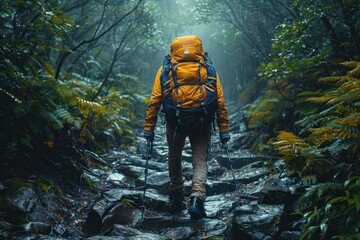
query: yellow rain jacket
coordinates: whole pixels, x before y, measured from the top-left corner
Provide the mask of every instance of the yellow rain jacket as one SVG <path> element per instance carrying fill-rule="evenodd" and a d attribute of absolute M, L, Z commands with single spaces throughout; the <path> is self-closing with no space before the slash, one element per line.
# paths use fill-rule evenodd
<path fill-rule="evenodd" d="M 146 117 L 144 123 L 144 131 L 153 131 L 156 125 L 158 112 L 163 101 L 164 96 L 163 96 L 160 78 L 162 71 L 162 67 L 160 67 L 156 75 L 154 83 L 150 100 L 147 108 Z M 221 132 L 229 132 L 228 121 L 228 111 L 224 99 L 223 91 L 219 77 L 217 73 L 216 82 L 217 101 L 218 105 L 216 114 L 218 126 Z"/>

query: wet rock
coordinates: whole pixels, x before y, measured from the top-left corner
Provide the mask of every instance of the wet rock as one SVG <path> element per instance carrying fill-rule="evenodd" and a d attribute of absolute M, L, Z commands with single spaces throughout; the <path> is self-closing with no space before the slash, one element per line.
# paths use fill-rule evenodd
<path fill-rule="evenodd" d="M 102 200 L 97 201 L 94 205 L 89 212 L 85 221 L 83 225 L 82 226 L 82 232 L 88 236 L 92 236 L 100 233 L 101 231 L 102 221 L 102 217 L 105 213 L 107 211 L 108 203 L 105 199 L 100 199 Z"/>
<path fill-rule="evenodd" d="M 182 169 L 183 177 L 187 180 L 191 180 L 192 178 L 193 172 L 193 168 L 191 163 L 190 162 L 182 161 Z"/>
<path fill-rule="evenodd" d="M 163 228 L 167 229 L 160 234 L 167 239 L 197 239 L 205 237 L 210 239 L 215 238 L 220 236 L 224 236 L 227 228 L 227 223 L 219 220 L 207 219 L 203 219 L 198 221 L 185 220 L 181 223 L 189 226 L 182 226 Z"/>
<path fill-rule="evenodd" d="M 168 193 L 169 186 L 170 180 L 168 172 L 155 172 L 151 174 L 148 174 L 147 181 L 147 186 L 148 188 L 152 188 L 157 190 L 161 193 Z M 143 176 L 142 176 L 136 180 L 136 187 L 139 187 L 144 185 L 144 181 L 145 177 Z"/>
<path fill-rule="evenodd" d="M 120 166 L 117 168 L 118 172 L 119 172 L 131 178 L 136 179 L 140 177 L 140 176 L 144 176 L 145 172 L 145 167 L 141 167 L 128 165 L 123 165 L 125 166 Z M 156 170 L 148 169 L 148 173 L 149 175 L 159 171 Z"/>
<path fill-rule="evenodd" d="M 148 233 L 144 233 L 136 236 L 132 236 L 125 239 L 127 240 L 165 240 L 166 238 L 166 237 L 156 234 Z"/>
<path fill-rule="evenodd" d="M 104 192 L 103 195 L 103 197 L 107 200 L 105 201 L 114 202 L 120 201 L 123 197 L 124 198 L 135 200 L 138 200 L 140 203 L 140 196 L 143 192 L 144 191 L 127 189 L 119 188 L 115 188 L 117 189 L 112 189 Z"/>
<path fill-rule="evenodd" d="M 227 222 L 215 219 L 213 219 L 205 221 L 203 225 L 198 226 L 198 229 L 201 229 L 200 233 L 204 234 L 199 236 L 206 236 L 210 238 L 214 237 L 218 237 L 223 236 L 225 235 L 228 227 L 228 223 Z"/>
<path fill-rule="evenodd" d="M 264 196 L 261 202 L 261 203 L 266 204 L 285 204 L 289 202 L 292 198 L 291 196 L 291 192 L 288 186 L 285 185 L 284 182 L 277 178 L 271 178 L 266 180 L 261 192 Z"/>
<path fill-rule="evenodd" d="M 132 201 L 135 204 L 139 206 L 142 205 L 143 191 L 138 190 L 120 189 L 113 189 L 103 193 L 103 195 L 107 201 L 112 202 L 116 202 L 123 199 L 127 199 Z M 145 202 L 146 207 L 147 207 L 160 210 L 165 210 L 167 211 L 168 196 L 166 195 L 160 194 L 157 190 L 153 189 L 147 189 L 146 193 Z"/>
<path fill-rule="evenodd" d="M 265 156 L 260 154 L 252 153 L 246 150 L 239 150 L 235 151 L 230 151 L 230 157 L 233 168 L 238 169 L 250 164 L 250 165 L 254 163 L 263 162 L 267 159 L 266 158 Z M 222 153 L 217 159 L 219 165 L 228 168 L 230 168 L 230 163 L 227 154 L 223 150 Z"/>
<path fill-rule="evenodd" d="M 270 239 L 274 239 L 279 231 L 279 226 L 281 218 L 284 212 L 284 205 L 276 205 L 254 204 L 249 205 L 244 205 L 236 208 L 234 212 L 233 225 L 233 236 L 239 239 L 257 239 L 261 240 Z"/>
<path fill-rule="evenodd" d="M 13 224 L 6 221 L 0 221 L 0 230 L 11 230 L 15 228 L 16 226 Z"/>
<path fill-rule="evenodd" d="M 182 153 L 182 160 L 189 163 L 192 163 L 192 152 L 189 148 L 188 150 L 184 149 Z"/>
<path fill-rule="evenodd" d="M 112 182 L 117 185 L 118 185 L 122 187 L 135 187 L 135 181 L 132 179 L 122 174 L 118 173 L 113 173 L 109 175 L 106 180 Z"/>
<path fill-rule="evenodd" d="M 82 226 L 82 232 L 88 236 L 92 236 L 100 233 L 101 232 L 102 220 L 100 215 L 95 211 L 91 210 L 88 214 L 86 220 Z"/>
<path fill-rule="evenodd" d="M 37 205 L 38 199 L 37 195 L 33 189 L 28 187 L 20 187 L 14 194 L 7 197 L 7 204 L 11 207 L 23 213 L 28 213 L 32 211 L 35 207 Z"/>
<path fill-rule="evenodd" d="M 166 195 L 161 194 L 157 191 L 154 189 L 148 189 L 146 192 L 145 204 L 147 207 L 161 211 L 169 211 L 168 200 L 168 196 Z"/>
<path fill-rule="evenodd" d="M 116 224 L 115 224 L 112 232 L 111 233 L 112 236 L 117 236 L 119 240 L 120 237 L 121 239 L 124 238 L 132 236 L 135 236 L 143 234 L 142 232 L 134 228 L 127 226 Z"/>
<path fill-rule="evenodd" d="M 234 191 L 236 190 L 236 187 L 234 183 L 225 181 L 216 181 L 208 180 L 207 182 L 206 191 L 208 196 L 214 195 L 221 194 Z"/>
<path fill-rule="evenodd" d="M 220 177 L 225 173 L 226 169 L 225 167 L 221 167 L 215 159 L 211 159 L 213 160 L 209 161 L 208 168 L 208 178 L 215 178 Z"/>
<path fill-rule="evenodd" d="M 31 222 L 23 225 L 24 230 L 27 232 L 35 233 L 50 234 L 52 227 L 48 224 L 47 224 L 40 222 Z"/>
<path fill-rule="evenodd" d="M 115 223 L 116 224 L 128 225 L 133 223 L 140 210 L 134 208 L 131 204 L 126 201 L 124 201 L 110 209 L 103 218 L 102 223 L 101 232 L 104 233 L 111 231 L 114 227 Z"/>
<path fill-rule="evenodd" d="M 127 166 L 129 166 L 127 165 L 141 167 L 145 168 L 146 164 L 146 160 L 145 160 L 138 156 L 130 156 L 129 158 L 120 160 L 113 164 L 118 167 Z M 148 168 L 152 170 L 161 171 L 165 171 L 163 170 L 167 169 L 167 163 L 163 163 L 155 161 L 154 159 L 150 159 L 148 162 Z"/>
<path fill-rule="evenodd" d="M 279 174 L 265 180 L 259 194 L 261 195 L 261 199 L 260 203 L 267 204 L 285 204 L 289 206 L 295 203 L 298 198 L 302 195 L 304 191 L 304 187 L 295 181 L 288 178 L 279 178 Z"/>
<path fill-rule="evenodd" d="M 167 239 L 188 239 L 195 234 L 193 228 L 185 226 L 185 227 L 167 228 L 161 235 L 165 237 Z"/>
<path fill-rule="evenodd" d="M 237 182 L 245 184 L 254 182 L 264 176 L 268 173 L 268 169 L 265 167 L 256 167 L 253 163 L 238 169 L 234 169 L 234 172 L 235 178 Z M 232 172 L 233 171 L 229 170 L 225 172 L 225 174 L 219 179 L 222 181 L 234 182 Z"/>
<path fill-rule="evenodd" d="M 204 206 L 206 211 L 207 217 L 212 218 L 221 218 L 231 213 L 232 207 L 232 202 L 228 200 L 230 199 L 228 197 L 218 195 L 212 196 L 207 197 Z"/>
<path fill-rule="evenodd" d="M 117 237 L 111 236 L 106 236 L 101 235 L 97 236 L 93 236 L 86 239 L 89 240 L 119 240 L 119 237 L 115 236 Z"/>
<path fill-rule="evenodd" d="M 301 234 L 301 232 L 299 231 L 285 231 L 281 233 L 278 239 L 279 240 L 288 240 L 299 239 Z"/>
<path fill-rule="evenodd" d="M 29 216 L 29 219 L 31 219 L 31 221 L 38 222 L 49 222 L 60 221 L 60 217 L 51 212 L 51 207 L 45 207 L 39 204 L 37 204 L 32 211 Z M 48 201 L 51 203 L 51 200 Z M 53 204 L 56 206 L 58 205 Z"/>
<path fill-rule="evenodd" d="M 87 216 L 86 220 L 82 226 L 82 232 L 88 236 L 91 236 L 99 234 L 108 232 L 112 230 L 115 224 L 132 224 L 138 214 L 139 210 L 135 208 L 132 202 L 124 197 L 125 196 L 124 192 L 118 191 L 120 197 L 115 200 L 111 201 L 105 198 L 99 200 L 94 205 L 89 212 Z M 126 192 L 129 193 L 130 191 Z"/>
<path fill-rule="evenodd" d="M 220 236 L 224 236 L 228 227 L 227 222 L 221 220 L 205 218 L 196 221 L 188 219 L 190 217 L 163 216 L 162 218 L 144 219 L 142 226 L 142 228 L 148 231 L 155 231 L 159 232 L 159 230 L 164 229 L 161 233 L 168 239 L 172 239 L 177 233 L 176 238 L 183 239 L 190 239 L 190 237 L 198 237 L 207 236 L 208 238 Z"/>
<path fill-rule="evenodd" d="M 68 227 L 67 227 L 63 224 L 57 224 L 57 225 L 53 227 L 53 231 L 54 233 L 63 237 L 67 237 L 68 235 Z"/>

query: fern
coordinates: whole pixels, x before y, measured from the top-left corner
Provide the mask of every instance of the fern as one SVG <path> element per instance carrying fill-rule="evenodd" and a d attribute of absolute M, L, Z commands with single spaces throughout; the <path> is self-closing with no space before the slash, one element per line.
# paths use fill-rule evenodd
<path fill-rule="evenodd" d="M 81 98 L 79 97 L 76 98 L 78 104 L 80 104 L 80 108 L 83 114 L 87 115 L 91 113 L 100 114 L 100 115 L 105 113 L 106 111 L 106 107 L 103 106 L 98 103 L 93 101 L 89 101 Z"/>
<path fill-rule="evenodd" d="M 17 103 L 21 104 L 22 102 L 19 98 L 13 95 L 7 91 L 1 88 L 0 87 L 0 92 L 1 92 L 12 99 L 13 100 Z"/>
<path fill-rule="evenodd" d="M 319 183 L 312 186 L 308 188 L 305 194 L 301 197 L 300 202 L 303 201 L 308 198 L 312 198 L 315 197 L 319 198 L 323 197 L 324 194 L 330 191 L 335 191 L 340 190 L 343 188 L 343 184 L 339 183 L 330 182 L 326 182 L 324 183 Z"/>
<path fill-rule="evenodd" d="M 61 129 L 63 126 L 62 122 L 51 112 L 47 110 L 42 107 L 41 107 L 39 112 L 42 119 L 47 120 L 45 121 L 55 129 Z"/>
<path fill-rule="evenodd" d="M 61 108 L 54 112 L 54 114 L 57 118 L 62 120 L 62 121 L 66 123 L 74 126 L 78 129 L 82 128 L 81 127 L 81 120 L 77 118 L 76 118 L 70 113 L 65 109 Z"/>
<path fill-rule="evenodd" d="M 336 156 L 343 151 L 348 151 L 353 148 L 355 147 L 358 148 L 360 147 L 360 139 L 338 139 L 330 145 L 325 148 L 325 150 L 330 152 L 331 155 Z"/>
<path fill-rule="evenodd" d="M 333 88 L 316 93 L 314 97 L 312 92 L 305 92 L 298 95 L 308 98 L 303 100 L 318 105 L 321 110 L 307 116 L 296 122 L 297 126 L 301 127 L 299 132 L 301 137 L 293 133 L 285 132 L 279 132 L 277 139 L 273 144 L 279 153 L 282 154 L 284 160 L 287 161 L 289 169 L 296 170 L 304 176 L 316 175 L 321 176 L 332 170 L 332 161 L 330 161 L 325 153 L 335 154 L 334 158 L 344 151 L 348 151 L 353 154 L 352 150 L 359 146 L 360 132 L 360 116 L 358 103 L 360 99 L 360 84 L 355 71 L 349 70 L 345 76 L 333 76 L 320 79 L 321 82 L 334 83 Z M 352 69 L 359 69 L 360 63 L 355 62 L 348 62 L 343 65 Z M 354 153 L 359 154 L 358 150 Z M 340 158 L 337 162 L 341 162 Z"/>

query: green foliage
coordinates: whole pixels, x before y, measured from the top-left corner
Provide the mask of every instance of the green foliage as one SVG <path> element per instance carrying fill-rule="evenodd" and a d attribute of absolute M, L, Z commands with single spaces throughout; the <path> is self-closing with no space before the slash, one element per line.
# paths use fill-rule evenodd
<path fill-rule="evenodd" d="M 154 29 L 153 18 L 149 9 L 144 7 L 141 1 L 108 1 L 102 2 L 86 1 L 82 4 L 66 1 L 1 1 L 0 6 L 0 29 L 2 33 L 0 40 L 0 98 L 1 105 L 0 114 L 0 156 L 2 160 L 0 166 L 2 177 L 18 173 L 6 170 L 24 168 L 28 170 L 39 171 L 47 164 L 63 164 L 69 166 L 66 162 L 78 166 L 67 154 L 74 154 L 73 149 L 87 148 L 97 152 L 109 147 L 125 147 L 133 142 L 135 135 L 132 128 L 139 126 L 141 114 L 146 106 L 141 96 L 144 89 L 140 80 L 131 73 L 140 74 L 138 66 L 132 67 L 119 60 L 131 51 L 137 52 L 136 48 L 141 41 L 151 39 Z M 146 21 L 146 26 L 142 25 Z"/>
<path fill-rule="evenodd" d="M 360 171 L 358 160 L 360 156 L 359 96 L 359 66 L 360 42 L 354 26 L 359 26 L 359 1 L 296 1 L 290 6 L 294 14 L 278 26 L 273 41 L 270 61 L 262 63 L 258 70 L 262 80 L 266 82 L 265 94 L 244 108 L 248 113 L 249 125 L 256 133 L 258 146 L 262 146 L 266 143 L 272 145 L 275 151 L 281 155 L 287 169 L 298 173 L 309 187 L 301 202 L 300 217 L 301 239 L 358 239 L 359 223 L 355 219 L 359 219 L 359 193 L 358 182 Z"/>
<path fill-rule="evenodd" d="M 331 87 L 325 90 L 317 92 L 316 97 L 309 97 L 304 100 L 319 106 L 319 110 L 307 115 L 296 123 L 301 128 L 300 137 L 291 132 L 280 132 L 274 144 L 277 151 L 281 154 L 289 169 L 297 172 L 311 183 L 318 183 L 310 187 L 301 200 L 303 212 L 299 213 L 303 217 L 300 221 L 302 232 L 300 239 L 315 239 L 319 238 L 330 239 L 357 239 L 360 225 L 358 220 L 360 216 L 360 172 L 358 160 L 360 156 L 360 123 L 359 119 L 360 63 L 352 61 L 342 64 L 349 69 L 346 75 L 325 77 L 318 81 L 325 83 L 331 83 Z M 300 94 L 304 96 L 308 94 Z"/>
<path fill-rule="evenodd" d="M 301 199 L 303 203 L 316 200 L 315 203 L 315 207 L 304 212 L 297 213 L 303 216 L 299 223 L 303 231 L 303 232 L 299 239 L 315 239 L 319 238 L 336 239 L 359 239 L 360 222 L 358 220 L 360 216 L 360 176 L 349 176 L 343 184 L 335 183 L 318 184 L 311 187 L 305 196 Z"/>
<path fill-rule="evenodd" d="M 318 178 L 332 169 L 334 158 L 341 156 L 336 162 L 352 162 L 359 157 L 360 137 L 359 113 L 360 109 L 358 103 L 360 100 L 360 77 L 359 72 L 360 66 L 360 62 L 347 62 L 342 65 L 351 68 L 346 75 L 327 77 L 320 79 L 321 82 L 333 82 L 333 87 L 320 92 L 319 96 L 306 98 L 308 101 L 318 105 L 321 111 L 308 115 L 301 120 L 297 121 L 297 125 L 302 129 L 301 134 L 306 136 L 302 138 L 290 132 L 281 132 L 274 143 L 277 149 L 288 163 L 289 168 L 299 172 L 304 176 L 316 175 Z"/>

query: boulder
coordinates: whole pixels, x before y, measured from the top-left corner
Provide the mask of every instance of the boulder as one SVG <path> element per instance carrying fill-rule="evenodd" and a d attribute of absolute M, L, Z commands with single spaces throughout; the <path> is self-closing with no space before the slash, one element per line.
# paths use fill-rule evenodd
<path fill-rule="evenodd" d="M 167 194 L 169 190 L 168 191 L 169 188 L 170 180 L 168 172 L 154 172 L 150 174 L 148 174 L 147 179 L 147 188 L 152 188 L 158 190 L 160 193 Z M 139 187 L 144 186 L 144 182 L 145 176 L 140 176 L 136 181 L 136 187 Z"/>
<path fill-rule="evenodd" d="M 45 235 L 50 234 L 50 233 L 52 229 L 51 225 L 45 223 L 39 222 L 31 222 L 24 224 L 23 227 L 26 232 L 36 233 L 47 234 Z"/>
<path fill-rule="evenodd" d="M 19 211 L 22 213 L 29 213 L 34 209 L 38 202 L 38 197 L 34 190 L 32 188 L 28 187 L 20 187 L 20 188 L 16 190 L 16 192 L 6 198 L 7 202 L 7 204 L 9 207 Z"/>
<path fill-rule="evenodd" d="M 107 212 L 105 216 L 103 216 L 101 229 L 101 233 L 105 233 L 109 232 L 113 230 L 115 224 L 130 225 L 134 223 L 137 219 L 141 210 L 137 209 L 126 201 L 124 201 L 114 206 Z"/>
<path fill-rule="evenodd" d="M 274 239 L 278 236 L 279 232 L 279 227 L 282 215 L 284 214 L 284 205 L 278 204 L 279 205 L 256 204 L 250 204 L 238 207 L 234 210 L 233 225 L 232 231 L 234 239 L 244 239 L 261 240 Z"/>
<path fill-rule="evenodd" d="M 135 181 L 129 177 L 128 177 L 123 174 L 117 173 L 111 173 L 107 178 L 106 180 L 113 183 L 118 186 L 130 188 L 135 187 Z"/>

